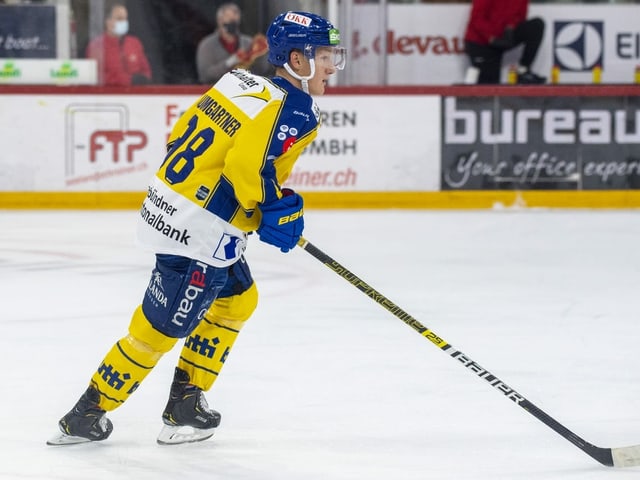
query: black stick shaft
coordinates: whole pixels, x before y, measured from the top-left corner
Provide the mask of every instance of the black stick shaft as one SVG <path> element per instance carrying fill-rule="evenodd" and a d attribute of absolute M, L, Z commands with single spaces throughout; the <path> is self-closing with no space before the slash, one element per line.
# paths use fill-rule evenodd
<path fill-rule="evenodd" d="M 490 372 L 481 366 L 467 355 L 451 346 L 448 342 L 424 325 L 360 278 L 305 239 L 301 238 L 298 245 L 326 266 L 412 328 L 486 382 L 522 408 L 603 465 L 608 466 L 614 465 L 611 449 L 594 446 L 564 426 Z"/>

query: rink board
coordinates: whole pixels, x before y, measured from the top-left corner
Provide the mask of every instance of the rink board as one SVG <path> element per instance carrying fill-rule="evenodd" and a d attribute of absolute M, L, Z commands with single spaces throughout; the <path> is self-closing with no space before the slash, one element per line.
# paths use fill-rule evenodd
<path fill-rule="evenodd" d="M 318 100 L 323 125 L 317 138 L 300 158 L 286 185 L 304 194 L 307 208 L 491 208 L 516 207 L 627 208 L 640 206 L 640 105 L 637 101 L 640 85 L 514 87 L 510 86 L 390 87 L 335 88 Z M 178 116 L 203 93 L 203 87 L 140 87 L 125 89 L 90 87 L 15 87 L 6 87 L 0 94 L 0 130 L 11 133 L 0 154 L 0 208 L 137 209 L 148 183 L 163 160 L 166 140 Z"/>

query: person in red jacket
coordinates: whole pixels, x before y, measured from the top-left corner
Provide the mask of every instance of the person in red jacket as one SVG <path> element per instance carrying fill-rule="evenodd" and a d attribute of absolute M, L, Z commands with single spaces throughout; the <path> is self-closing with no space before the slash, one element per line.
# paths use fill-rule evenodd
<path fill-rule="evenodd" d="M 517 72 L 517 82 L 523 84 L 540 84 L 546 82 L 546 77 L 539 76 L 531 71 L 531 66 L 538 52 L 542 39 L 545 25 L 543 20 L 539 18 L 527 19 L 529 0 L 472 0 L 471 12 L 465 34 L 465 51 L 469 58 L 472 66 L 478 69 L 478 76 L 477 83 L 484 84 L 495 84 L 500 83 L 500 73 L 503 54 L 507 51 L 520 45 L 524 45 Z"/>
<path fill-rule="evenodd" d="M 129 29 L 127 8 L 121 3 L 111 4 L 105 19 L 105 33 L 92 40 L 88 45 L 86 51 L 86 57 L 96 59 L 98 66 L 98 77 L 101 85 L 120 86 L 128 86 L 134 84 L 145 84 L 151 81 L 151 69 L 142 44 L 138 38 L 132 35 L 127 35 Z"/>

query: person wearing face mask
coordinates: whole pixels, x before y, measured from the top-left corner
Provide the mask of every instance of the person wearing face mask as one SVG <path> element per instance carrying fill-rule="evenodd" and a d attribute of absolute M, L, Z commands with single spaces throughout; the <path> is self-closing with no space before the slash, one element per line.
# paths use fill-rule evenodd
<path fill-rule="evenodd" d="M 119 86 L 136 85 L 150 83 L 152 77 L 150 65 L 141 42 L 137 37 L 128 34 L 129 28 L 127 8 L 121 2 L 110 5 L 105 15 L 105 33 L 92 40 L 86 48 L 86 57 L 95 59 L 98 64 L 98 76 L 100 85 Z"/>
<path fill-rule="evenodd" d="M 241 10 L 235 3 L 226 3 L 217 8 L 216 15 L 217 29 L 211 34 L 203 38 L 198 45 L 196 53 L 196 63 L 199 82 L 205 84 L 213 84 L 227 72 L 235 68 L 249 69 L 253 73 L 263 76 L 270 76 L 273 72 L 272 66 L 268 63 L 267 56 L 268 49 L 266 37 L 260 33 L 253 37 L 240 32 Z"/>

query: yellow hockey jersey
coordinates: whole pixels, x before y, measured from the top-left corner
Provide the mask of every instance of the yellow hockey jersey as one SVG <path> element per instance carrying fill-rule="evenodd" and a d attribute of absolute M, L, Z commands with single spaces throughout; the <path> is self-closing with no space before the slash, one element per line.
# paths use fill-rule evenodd
<path fill-rule="evenodd" d="M 187 110 L 176 123 L 169 138 L 167 155 L 148 188 L 147 195 L 141 207 L 137 233 L 139 244 L 156 252 L 187 256 L 217 267 L 229 266 L 238 259 L 246 247 L 246 234 L 259 226 L 261 217 L 259 206 L 277 201 L 282 196 L 280 187 L 288 178 L 299 155 L 316 137 L 319 124 L 319 110 L 312 97 L 282 78 L 267 79 L 242 70 L 233 70 L 225 75 Z"/>

